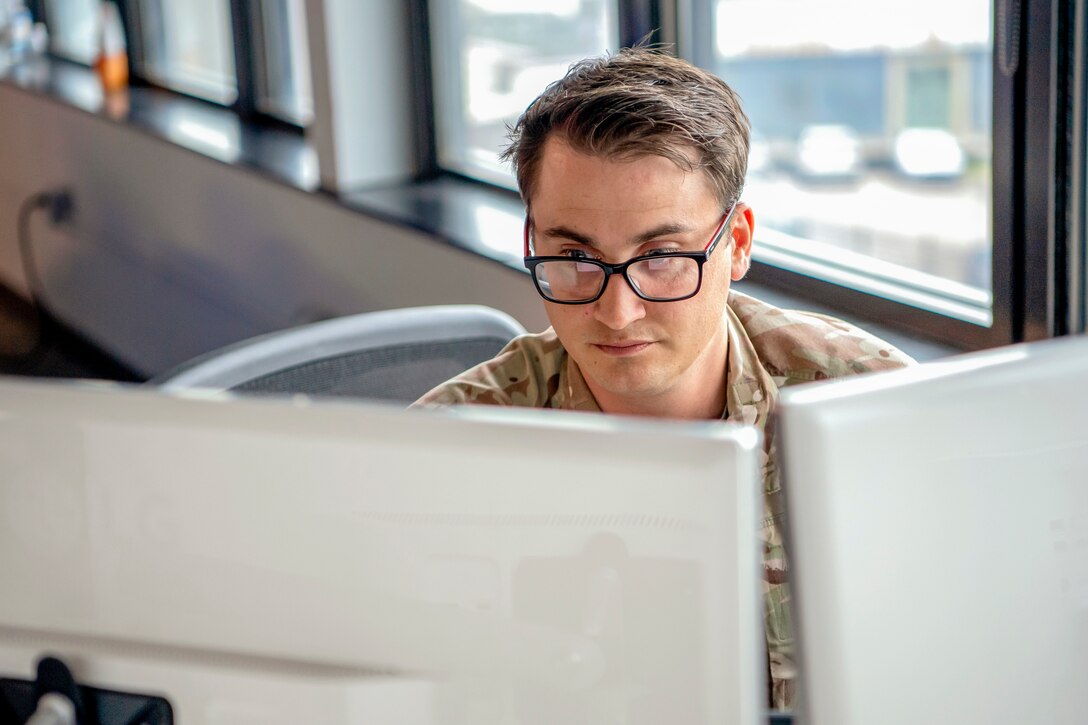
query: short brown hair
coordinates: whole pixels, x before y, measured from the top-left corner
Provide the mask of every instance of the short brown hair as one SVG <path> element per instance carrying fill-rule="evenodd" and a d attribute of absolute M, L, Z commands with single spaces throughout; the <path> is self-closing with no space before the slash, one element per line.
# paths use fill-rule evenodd
<path fill-rule="evenodd" d="M 563 78 L 549 85 L 509 130 L 509 144 L 500 159 L 512 161 L 523 200 L 529 206 L 539 172 L 539 165 L 546 140 L 554 134 L 582 153 L 620 159 L 650 155 L 665 157 L 686 171 L 705 170 L 724 210 L 737 200 L 745 179 L 749 146 L 749 121 L 735 92 L 718 77 L 653 47 L 634 47 L 607 56 L 583 60 L 571 66 Z"/>

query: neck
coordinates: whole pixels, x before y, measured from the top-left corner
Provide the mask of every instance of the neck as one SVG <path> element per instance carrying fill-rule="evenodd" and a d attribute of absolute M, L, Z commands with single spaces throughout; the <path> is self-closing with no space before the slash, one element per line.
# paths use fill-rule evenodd
<path fill-rule="evenodd" d="M 620 398 L 613 400 L 606 400 L 596 395 L 598 404 L 603 412 L 611 414 L 680 419 L 718 419 L 722 417 L 725 406 L 725 397 L 724 384 L 718 394 L 685 404 L 674 400 L 674 396 L 664 395 L 634 399 Z"/>

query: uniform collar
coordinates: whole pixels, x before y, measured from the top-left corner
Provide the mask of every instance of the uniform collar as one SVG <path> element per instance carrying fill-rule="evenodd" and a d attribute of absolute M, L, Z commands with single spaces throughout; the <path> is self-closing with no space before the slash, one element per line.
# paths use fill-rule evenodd
<path fill-rule="evenodd" d="M 726 382 L 726 408 L 722 417 L 735 422 L 754 425 L 761 430 L 765 427 L 769 415 L 777 396 L 777 387 L 762 364 L 748 335 L 733 309 L 727 305 L 724 320 L 729 341 L 725 374 Z"/>
<path fill-rule="evenodd" d="M 556 407 L 561 409 L 591 412 L 600 412 L 600 408 L 588 386 L 577 364 L 571 356 L 564 350 L 565 364 L 561 366 L 559 385 L 556 397 Z"/>

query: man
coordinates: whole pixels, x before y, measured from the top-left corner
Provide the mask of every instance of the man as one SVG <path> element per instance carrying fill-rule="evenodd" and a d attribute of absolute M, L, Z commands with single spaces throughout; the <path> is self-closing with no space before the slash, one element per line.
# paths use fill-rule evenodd
<path fill-rule="evenodd" d="M 659 51 L 640 47 L 578 63 L 531 104 L 514 127 L 504 158 L 512 161 L 526 208 L 525 259 L 553 327 L 543 333 L 516 338 L 496 357 L 429 391 L 416 405 L 487 404 L 553 408 L 673 418 L 720 418 L 755 425 L 763 430 L 765 622 L 771 674 L 771 706 L 789 708 L 793 694 L 792 636 L 780 525 L 782 515 L 774 435 L 767 421 L 781 386 L 908 365 L 912 361 L 891 346 L 846 323 L 823 316 L 777 309 L 729 289 L 749 268 L 755 219 L 751 208 L 739 200 L 748 162 L 749 124 L 735 93 L 717 77 Z"/>

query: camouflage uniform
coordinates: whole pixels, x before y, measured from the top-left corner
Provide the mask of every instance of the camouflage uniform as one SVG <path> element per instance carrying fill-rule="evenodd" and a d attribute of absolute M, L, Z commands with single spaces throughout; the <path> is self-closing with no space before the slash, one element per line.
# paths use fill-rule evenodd
<path fill-rule="evenodd" d="M 762 522 L 765 603 L 764 610 L 770 674 L 770 704 L 777 709 L 790 708 L 794 692 L 793 642 L 786 558 L 780 528 L 784 513 L 775 453 L 773 421 L 768 420 L 780 388 L 789 385 L 905 366 L 914 361 L 892 346 L 845 322 L 824 315 L 779 309 L 732 290 L 724 322 L 727 331 L 726 402 L 723 418 L 759 427 L 764 433 L 762 464 L 764 492 L 764 515 Z M 521 336 L 510 343 L 493 359 L 476 366 L 425 394 L 415 405 L 440 406 L 463 404 L 487 404 L 600 412 L 600 410 L 576 363 L 569 357 L 551 328 L 540 334 Z"/>

